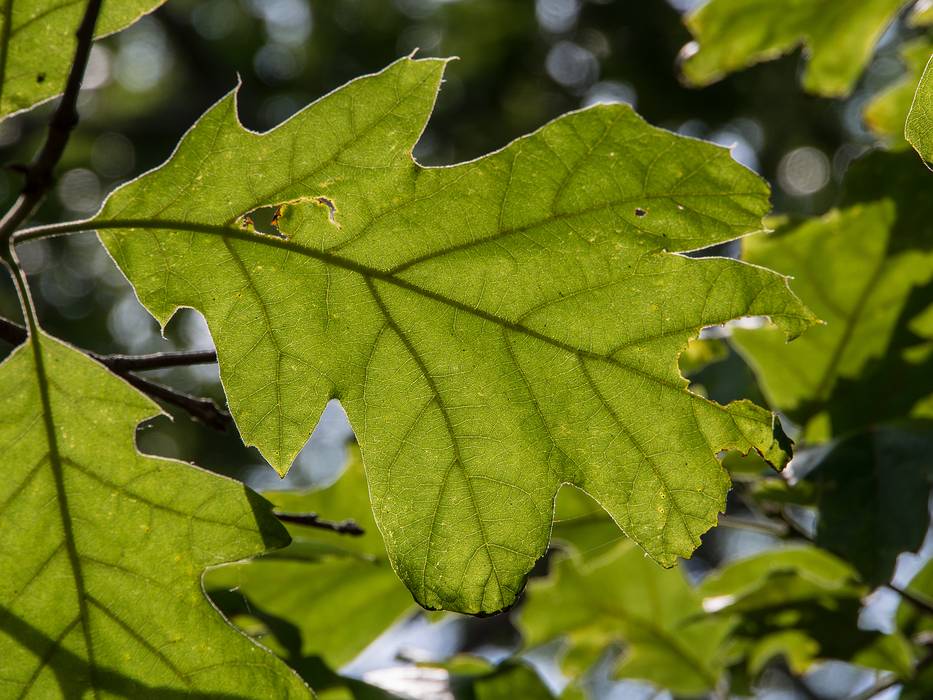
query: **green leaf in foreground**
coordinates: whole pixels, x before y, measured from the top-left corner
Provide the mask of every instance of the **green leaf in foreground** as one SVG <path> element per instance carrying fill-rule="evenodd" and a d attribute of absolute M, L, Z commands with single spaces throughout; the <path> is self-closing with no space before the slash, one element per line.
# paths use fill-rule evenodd
<path fill-rule="evenodd" d="M 917 92 L 917 87 L 933 52 L 933 37 L 923 37 L 905 44 L 900 53 L 901 59 L 907 70 L 904 77 L 872 99 L 864 111 L 865 122 L 873 132 L 886 141 L 889 147 L 900 149 L 909 147 L 905 134 L 905 126 L 908 114 Z"/>
<path fill-rule="evenodd" d="M 49 99 L 62 92 L 76 47 L 75 32 L 85 12 L 86 2 L 71 0 L 0 0 L 0 119 Z M 96 27 L 95 39 L 121 30 L 161 5 L 165 0 L 104 0 Z"/>
<path fill-rule="evenodd" d="M 721 406 L 691 394 L 677 369 L 677 355 L 700 328 L 748 315 L 767 315 L 793 337 L 813 321 L 779 274 L 724 258 L 690 259 L 672 252 L 697 249 L 756 230 L 768 205 L 768 187 L 721 148 L 650 127 L 625 105 L 600 106 L 568 115 L 484 158 L 450 167 L 423 168 L 410 155 L 433 108 L 445 61 L 402 59 L 379 74 L 355 80 L 264 135 L 247 132 L 238 122 L 233 93 L 201 117 L 166 164 L 114 193 L 92 223 L 146 306 L 163 325 L 181 305 L 201 310 L 216 341 L 222 379 L 241 434 L 283 474 L 304 444 L 329 398 L 341 399 L 362 447 L 375 515 L 395 569 L 423 606 L 479 613 L 510 606 L 548 542 L 555 493 L 567 481 L 594 497 L 629 535 L 665 566 L 691 553 L 722 507 L 729 480 L 715 457 L 721 449 L 759 450 L 777 465 L 787 458 L 774 436 L 772 415 L 746 401 Z M 249 211 L 279 204 L 276 233 L 252 231 Z"/>
<path fill-rule="evenodd" d="M 520 613 L 519 626 L 527 646 L 536 646 L 560 637 L 567 641 L 571 658 L 588 649 L 602 651 L 613 642 L 626 644 L 622 662 L 617 669 L 617 677 L 649 681 L 679 696 L 699 696 L 715 688 L 724 669 L 726 651 L 722 643 L 731 626 L 730 620 L 704 617 L 699 595 L 688 584 L 681 569 L 665 570 L 656 566 L 629 543 L 623 543 L 602 558 L 586 563 L 574 557 L 560 558 L 549 578 L 530 582 L 526 602 Z"/>
<path fill-rule="evenodd" d="M 925 196 L 929 175 L 913 154 L 874 153 L 853 166 L 849 176 L 847 202 L 858 202 L 799 225 L 789 225 L 772 234 L 745 239 L 743 259 L 793 275 L 795 292 L 826 322 L 790 345 L 770 329 L 734 329 L 733 340 L 755 370 L 769 403 L 808 425 L 807 439 L 817 440 L 912 412 L 932 392 L 927 380 L 931 369 L 931 354 L 911 351 L 925 342 L 917 323 L 933 301 L 933 199 Z"/>
<path fill-rule="evenodd" d="M 905 136 L 907 140 L 927 163 L 933 163 L 933 56 L 931 56 L 919 84 L 908 116 L 905 129 Z"/>
<path fill-rule="evenodd" d="M 839 98 L 849 94 L 868 62 L 881 35 L 906 2 L 901 0 L 711 0 L 686 17 L 686 25 L 696 41 L 684 47 L 682 73 L 689 83 L 698 86 L 712 83 L 730 73 L 760 62 L 772 60 L 804 44 L 808 63 L 803 75 L 803 85 L 808 92 Z"/>
<path fill-rule="evenodd" d="M 154 404 L 89 358 L 43 334 L 15 351 L 0 367 L 0 441 L 4 478 L 0 484 L 0 653 L 3 663 L 0 694 L 6 697 L 60 697 L 108 696 L 181 698 L 309 697 L 307 688 L 282 662 L 241 635 L 220 616 L 205 597 L 199 580 L 206 567 L 260 553 L 288 542 L 267 503 L 238 483 L 177 462 L 144 456 L 134 448 L 136 424 L 158 412 Z"/>
<path fill-rule="evenodd" d="M 336 483 L 325 489 L 305 493 L 271 492 L 265 495 L 284 513 L 314 513 L 326 520 L 351 519 L 364 530 L 362 536 L 351 536 L 300 525 L 289 525 L 293 539 L 291 545 L 266 557 L 221 567 L 208 572 L 205 583 L 209 591 L 231 590 L 248 599 L 247 610 L 274 616 L 288 622 L 301 633 L 300 645 L 288 650 L 294 657 L 319 656 L 332 668 L 338 668 L 350 661 L 378 636 L 414 606 L 410 593 L 400 582 L 392 569 L 370 507 L 365 478 L 358 448 L 350 450 L 347 468 Z M 216 599 L 223 609 L 222 598 Z"/>

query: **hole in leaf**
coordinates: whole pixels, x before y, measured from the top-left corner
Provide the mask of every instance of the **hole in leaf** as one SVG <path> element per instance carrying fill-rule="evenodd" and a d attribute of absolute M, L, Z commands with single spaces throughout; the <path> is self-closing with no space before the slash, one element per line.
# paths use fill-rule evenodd
<path fill-rule="evenodd" d="M 636 208 L 634 214 L 635 212 L 635 216 L 639 217 L 643 217 L 647 215 L 647 211 L 644 209 L 640 208 Z"/>
<path fill-rule="evenodd" d="M 241 223 L 246 228 L 262 234 L 269 235 L 281 238 L 288 238 L 281 231 L 278 226 L 278 222 L 282 207 L 278 207 L 261 207 L 246 214 L 241 217 Z"/>

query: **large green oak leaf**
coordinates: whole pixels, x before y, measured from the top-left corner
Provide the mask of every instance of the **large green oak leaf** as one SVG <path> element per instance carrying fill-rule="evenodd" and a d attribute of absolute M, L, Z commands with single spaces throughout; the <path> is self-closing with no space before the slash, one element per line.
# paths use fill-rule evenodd
<path fill-rule="evenodd" d="M 720 80 L 726 75 L 754 64 L 774 59 L 804 44 L 808 62 L 802 78 L 804 87 L 808 92 L 831 97 L 842 97 L 848 95 L 870 59 L 875 46 L 884 31 L 907 1 L 903 0 L 710 0 L 687 16 L 685 22 L 695 41 L 684 47 L 682 69 L 685 80 L 692 85 L 701 86 Z"/>
<path fill-rule="evenodd" d="M 78 0 L 0 0 L 0 119 L 16 112 L 28 109 L 61 93 L 64 87 L 77 44 L 75 33 L 85 12 L 86 2 Z M 166 0 L 104 0 L 95 29 L 95 38 L 118 32 L 133 23 L 162 4 Z"/>
<path fill-rule="evenodd" d="M 476 613 L 498 611 L 513 603 L 528 572 L 547 547 L 556 491 L 570 482 L 596 499 L 632 539 L 665 566 L 691 553 L 722 507 L 729 480 L 715 457 L 722 449 L 758 450 L 777 465 L 787 458 L 774 436 L 772 415 L 746 401 L 721 406 L 688 392 L 676 356 L 701 328 L 749 315 L 767 315 L 791 337 L 806 329 L 814 319 L 789 290 L 784 276 L 723 258 L 691 259 L 674 252 L 698 249 L 757 230 L 768 206 L 768 187 L 721 148 L 650 127 L 626 105 L 599 106 L 566 116 L 488 156 L 452 167 L 424 168 L 410 157 L 433 107 L 446 61 L 401 59 L 379 74 L 355 80 L 264 135 L 247 131 L 238 123 L 235 94 L 228 95 L 196 122 L 167 163 L 115 192 L 87 227 L 95 228 L 144 304 L 163 325 L 180 306 L 203 312 L 216 343 L 222 379 L 240 434 L 284 474 L 305 442 L 329 398 L 342 401 L 361 444 L 374 512 L 394 568 L 423 606 Z M 280 204 L 273 233 L 254 231 L 250 211 Z"/>
<path fill-rule="evenodd" d="M 311 697 L 304 683 L 273 655 L 248 640 L 221 617 L 202 591 L 201 576 L 207 567 L 250 556 L 287 543 L 288 536 L 272 514 L 269 504 L 239 483 L 175 461 L 140 455 L 134 444 L 136 425 L 159 411 L 152 402 L 85 355 L 43 334 L 20 346 L 0 367 L 0 462 L 5 476 L 0 484 L 0 654 L 0 694 L 4 697 L 149 697 L 172 698 Z"/>

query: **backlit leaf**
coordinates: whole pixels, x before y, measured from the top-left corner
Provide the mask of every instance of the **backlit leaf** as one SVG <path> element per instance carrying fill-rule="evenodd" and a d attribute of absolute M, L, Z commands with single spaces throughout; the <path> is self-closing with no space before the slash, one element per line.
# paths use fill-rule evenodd
<path fill-rule="evenodd" d="M 141 455 L 134 446 L 136 424 L 158 412 L 153 403 L 89 358 L 44 334 L 16 350 L 0 367 L 0 458 L 5 476 L 0 485 L 0 656 L 3 660 L 0 694 L 5 697 L 147 697 L 172 698 L 311 697 L 304 683 L 276 658 L 241 635 L 220 616 L 203 594 L 200 578 L 206 567 L 257 554 L 287 542 L 286 532 L 271 514 L 268 503 L 236 482 L 178 462 Z"/>
<path fill-rule="evenodd" d="M 721 148 L 650 127 L 626 105 L 602 105 L 566 116 L 486 157 L 451 167 L 424 168 L 410 154 L 431 113 L 445 61 L 402 59 L 379 74 L 355 80 L 264 135 L 247 132 L 237 121 L 235 94 L 228 95 L 199 120 L 166 164 L 115 192 L 92 223 L 147 307 L 163 325 L 181 305 L 201 310 L 216 341 L 222 379 L 241 434 L 283 474 L 301 449 L 330 397 L 341 399 L 362 446 L 375 516 L 394 567 L 422 605 L 474 613 L 498 611 L 513 603 L 529 570 L 546 549 L 557 488 L 569 481 L 595 498 L 630 536 L 665 566 L 691 553 L 722 507 L 729 480 L 715 457 L 722 449 L 757 450 L 779 466 L 787 457 L 773 434 L 773 416 L 745 400 L 722 406 L 691 394 L 677 369 L 677 355 L 702 327 L 749 315 L 766 315 L 792 337 L 814 321 L 778 274 L 725 258 L 691 259 L 677 254 L 756 231 L 768 206 L 768 187 Z M 278 206 L 275 232 L 254 232 L 248 213 L 263 206 Z"/>
<path fill-rule="evenodd" d="M 692 85 L 705 85 L 716 81 L 730 73 L 760 62 L 772 60 L 801 46 L 805 46 L 807 65 L 803 75 L 803 85 L 807 91 L 826 96 L 840 97 L 848 94 L 866 66 L 879 39 L 900 8 L 907 4 L 904 0 L 711 0 L 686 17 L 686 24 L 696 41 L 683 49 L 683 76 Z"/>
<path fill-rule="evenodd" d="M 75 33 L 85 12 L 87 2 L 72 0 L 0 0 L 0 119 L 49 99 L 62 92 L 76 47 Z M 166 0 L 104 0 L 96 26 L 95 38 L 118 32 L 162 4 Z"/>

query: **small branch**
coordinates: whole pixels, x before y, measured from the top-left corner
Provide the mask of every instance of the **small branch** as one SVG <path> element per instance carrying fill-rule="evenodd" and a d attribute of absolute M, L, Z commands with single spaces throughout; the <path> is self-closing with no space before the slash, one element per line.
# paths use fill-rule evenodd
<path fill-rule="evenodd" d="M 722 527 L 745 530 L 782 537 L 786 536 L 788 532 L 788 526 L 781 522 L 776 522 L 768 520 L 761 520 L 731 516 L 724 514 L 719 515 L 718 525 Z"/>
<path fill-rule="evenodd" d="M 883 586 L 897 594 L 906 601 L 927 615 L 933 616 L 933 603 L 923 599 L 912 592 L 897 585 L 892 583 L 887 583 Z"/>
<path fill-rule="evenodd" d="M 26 340 L 28 334 L 26 328 L 0 316 L 0 339 L 14 346 L 21 344 Z"/>
<path fill-rule="evenodd" d="M 353 536 L 360 536 L 364 534 L 364 530 L 354 521 L 351 519 L 340 521 L 331 521 L 322 519 L 315 513 L 277 513 L 274 515 L 281 521 L 300 525 L 328 530 L 339 534 L 343 534 Z"/>
<path fill-rule="evenodd" d="M 100 362 L 135 387 L 153 398 L 183 409 L 194 417 L 210 427 L 223 431 L 232 426 L 232 417 L 211 400 L 192 396 L 137 376 L 132 372 L 164 368 L 216 362 L 216 355 L 215 351 L 171 352 L 134 356 L 117 354 L 111 355 L 103 355 L 88 351 L 82 351 L 91 358 Z M 0 339 L 14 345 L 19 345 L 27 339 L 27 329 L 0 316 Z"/>
<path fill-rule="evenodd" d="M 186 394 L 127 372 L 118 374 L 130 384 L 151 397 L 183 409 L 193 417 L 210 427 L 220 431 L 225 431 L 234 424 L 231 415 L 219 407 L 211 400 Z"/>
<path fill-rule="evenodd" d="M 780 519 L 788 526 L 789 530 L 787 534 L 796 536 L 812 544 L 815 544 L 815 538 L 799 523 L 787 513 L 785 508 L 781 507 L 779 514 Z"/>
<path fill-rule="evenodd" d="M 113 371 L 119 373 L 151 370 L 185 366 L 217 363 L 217 357 L 216 352 L 212 350 L 204 351 L 188 351 L 155 353 L 144 355 L 125 355 L 121 354 L 101 355 L 93 353 L 87 353 Z"/>
<path fill-rule="evenodd" d="M 0 220 L 0 249 L 6 249 L 9 240 L 18 227 L 29 217 L 51 187 L 53 180 L 53 172 L 63 153 L 73 130 L 78 123 L 77 100 L 94 36 L 94 30 L 103 0 L 88 0 L 82 21 L 76 33 L 77 45 L 63 95 L 50 121 L 46 140 L 37 155 L 25 170 L 25 181 L 21 194 L 8 212 Z"/>
<path fill-rule="evenodd" d="M 871 700 L 882 693 L 894 687 L 903 683 L 909 679 L 904 679 L 895 674 L 887 674 L 878 680 L 875 684 L 853 698 L 852 700 Z M 918 661 L 914 668 L 914 678 L 933 664 L 933 649 L 931 649 Z"/>

